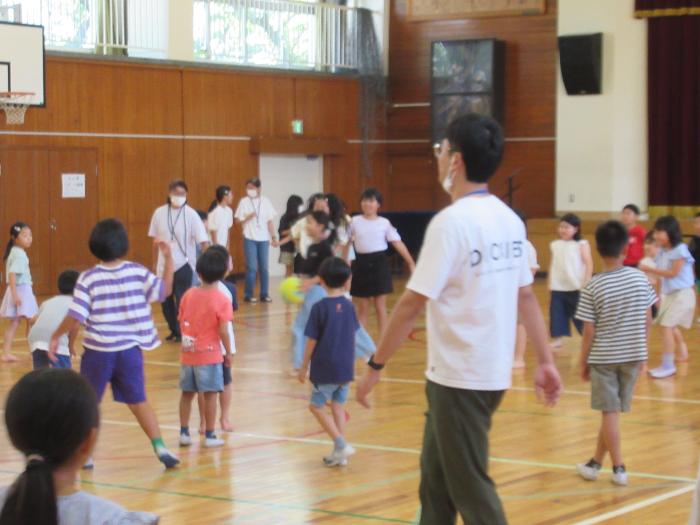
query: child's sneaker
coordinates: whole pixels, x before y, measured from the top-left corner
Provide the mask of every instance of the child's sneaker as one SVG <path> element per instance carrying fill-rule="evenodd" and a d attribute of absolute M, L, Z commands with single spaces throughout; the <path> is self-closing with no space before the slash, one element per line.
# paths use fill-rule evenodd
<path fill-rule="evenodd" d="M 628 486 L 628 476 L 624 464 L 619 466 L 613 466 L 613 473 L 611 481 L 614 484 L 622 486 Z"/>
<path fill-rule="evenodd" d="M 179 445 L 183 447 L 189 446 L 192 444 L 192 440 L 189 434 L 180 434 L 179 439 Z"/>
<path fill-rule="evenodd" d="M 355 449 L 350 445 L 346 445 L 344 448 L 339 450 L 335 448 L 330 455 L 323 458 L 324 464 L 329 467 L 338 466 L 343 466 L 347 465 L 347 458 L 355 453 Z"/>
<path fill-rule="evenodd" d="M 674 364 L 670 366 L 660 366 L 656 368 L 648 370 L 649 375 L 653 378 L 660 379 L 670 377 L 676 374 L 676 368 Z"/>
<path fill-rule="evenodd" d="M 587 463 L 583 464 L 577 464 L 576 469 L 580 476 L 584 479 L 590 481 L 595 481 L 601 468 L 601 464 L 594 460 L 595 459 L 590 459 Z"/>
<path fill-rule="evenodd" d="M 86 461 L 82 467 L 83 470 L 93 470 L 94 468 L 94 462 L 92 457 L 89 457 Z"/>
<path fill-rule="evenodd" d="M 167 469 L 175 468 L 180 462 L 180 460 L 166 448 L 159 448 L 157 451 L 157 456 L 159 460 L 164 464 Z"/>
<path fill-rule="evenodd" d="M 211 437 L 209 437 L 205 438 L 204 446 L 207 448 L 211 448 L 223 446 L 225 443 L 225 441 L 215 436 Z"/>

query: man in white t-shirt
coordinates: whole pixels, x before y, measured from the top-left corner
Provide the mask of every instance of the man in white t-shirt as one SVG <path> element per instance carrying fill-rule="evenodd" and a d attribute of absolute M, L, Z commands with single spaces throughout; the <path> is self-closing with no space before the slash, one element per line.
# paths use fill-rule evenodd
<path fill-rule="evenodd" d="M 244 251 L 246 262 L 246 271 L 244 297 L 245 302 L 254 303 L 258 301 L 254 296 L 256 274 L 260 273 L 260 300 L 268 303 L 272 301 L 269 292 L 269 247 L 271 242 L 274 247 L 278 246 L 278 240 L 273 220 L 276 216 L 276 212 L 270 200 L 261 194 L 261 182 L 258 178 L 248 180 L 246 184 L 246 196 L 240 201 L 236 210 L 235 217 L 243 226 L 244 243 Z"/>
<path fill-rule="evenodd" d="M 216 200 L 213 202 L 207 217 L 207 224 L 212 243 L 217 244 L 229 249 L 229 232 L 234 223 L 233 211 L 230 206 L 233 200 L 233 194 L 230 187 L 223 185 L 216 188 Z"/>
<path fill-rule="evenodd" d="M 155 210 L 151 220 L 148 236 L 155 239 L 166 239 L 170 240 L 175 272 L 173 284 L 173 292 L 162 304 L 162 309 L 170 330 L 170 335 L 165 339 L 178 342 L 182 339 L 178 320 L 179 303 L 183 295 L 192 286 L 195 273 L 198 243 L 203 251 L 209 246 L 209 238 L 203 223 L 196 211 L 186 204 L 188 187 L 183 180 L 177 180 L 170 183 L 168 202 Z M 164 259 L 158 247 L 154 244 L 153 254 L 154 272 L 159 276 L 163 276 Z"/>
<path fill-rule="evenodd" d="M 547 335 L 540 308 L 531 286 L 533 279 L 527 255 L 525 228 L 520 219 L 498 198 L 489 194 L 487 183 L 500 164 L 504 142 L 500 126 L 490 117 L 468 115 L 454 120 L 448 128 L 446 139 L 436 146 L 439 181 L 452 200 L 452 205 L 441 211 L 429 224 L 416 268 L 404 293 L 396 305 L 367 371 L 357 387 L 357 401 L 368 407 L 367 395 L 380 379 L 380 371 L 410 332 L 427 303 L 428 362 L 426 371 L 428 408 L 421 459 L 421 524 L 454 524 L 457 512 L 469 525 L 502 525 L 507 523 L 499 497 L 488 473 L 488 435 L 492 416 L 511 383 L 511 370 L 518 312 L 536 350 L 539 364 L 535 377 L 536 392 L 551 406 L 555 403 L 563 387 L 548 346 Z"/>

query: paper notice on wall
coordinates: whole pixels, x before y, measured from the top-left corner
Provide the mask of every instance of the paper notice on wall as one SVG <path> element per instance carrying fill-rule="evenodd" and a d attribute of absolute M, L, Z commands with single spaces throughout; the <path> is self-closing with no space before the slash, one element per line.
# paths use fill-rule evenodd
<path fill-rule="evenodd" d="M 66 174 L 62 174 L 62 198 L 85 198 L 86 194 L 85 174 L 73 173 L 68 173 Z"/>

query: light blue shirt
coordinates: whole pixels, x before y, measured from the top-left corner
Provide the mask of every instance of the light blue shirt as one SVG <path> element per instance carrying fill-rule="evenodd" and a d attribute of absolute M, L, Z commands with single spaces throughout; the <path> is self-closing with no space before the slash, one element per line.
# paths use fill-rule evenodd
<path fill-rule="evenodd" d="M 16 276 L 16 285 L 33 284 L 29 264 L 29 259 L 25 251 L 21 248 L 14 246 L 11 250 L 7 260 L 6 261 L 6 283 L 9 284 L 9 274 L 13 272 Z"/>
<path fill-rule="evenodd" d="M 680 273 L 675 277 L 670 278 L 662 277 L 662 293 L 665 295 L 687 288 L 693 288 L 695 283 L 694 268 L 694 259 L 690 253 L 686 244 L 681 243 L 670 250 L 661 249 L 656 259 L 658 269 L 667 270 L 671 270 L 675 261 L 683 259 L 684 263 Z"/>

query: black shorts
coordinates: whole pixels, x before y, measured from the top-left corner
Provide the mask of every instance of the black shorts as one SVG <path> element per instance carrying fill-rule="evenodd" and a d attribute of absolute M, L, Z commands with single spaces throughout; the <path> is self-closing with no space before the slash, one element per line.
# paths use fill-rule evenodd
<path fill-rule="evenodd" d="M 351 288 L 351 295 L 360 298 L 366 298 L 379 296 L 389 294 L 393 292 L 393 287 L 390 266 L 388 256 L 386 251 L 363 254 L 358 254 L 352 264 L 352 270 L 353 274 Z"/>

